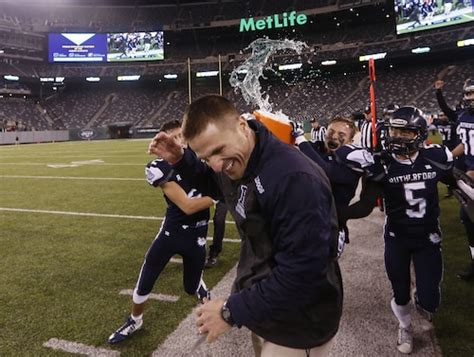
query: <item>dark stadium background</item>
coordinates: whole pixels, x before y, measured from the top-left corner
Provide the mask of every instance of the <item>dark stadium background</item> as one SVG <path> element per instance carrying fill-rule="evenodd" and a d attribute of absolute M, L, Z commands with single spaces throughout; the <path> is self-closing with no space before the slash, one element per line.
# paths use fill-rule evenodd
<path fill-rule="evenodd" d="M 256 109 L 245 104 L 240 93 L 233 91 L 228 82 L 230 72 L 249 55 L 244 49 L 254 40 L 265 35 L 274 39 L 292 39 L 306 42 L 310 48 L 299 57 L 291 52 L 279 52 L 269 60 L 272 69 L 261 82 L 276 110 L 281 110 L 291 118 L 307 121 L 315 115 L 324 123 L 337 114 L 349 114 L 362 111 L 369 101 L 368 63 L 359 61 L 359 56 L 387 52 L 385 59 L 375 60 L 377 73 L 376 90 L 378 111 L 390 103 L 416 105 L 430 115 L 439 112 L 432 83 L 439 78 L 446 82 L 443 92 L 451 108 L 460 101 L 463 80 L 474 75 L 474 46 L 457 47 L 458 41 L 474 39 L 474 22 L 400 35 L 396 33 L 393 1 L 353 0 L 272 0 L 250 1 L 224 0 L 205 1 L 177 0 L 148 1 L 94 0 L 0 0 L 0 144 L 29 143 L 57 141 L 50 145 L 0 145 L 0 208 L 85 212 L 163 216 L 165 204 L 143 183 L 107 183 L 93 180 L 97 176 L 143 179 L 143 166 L 150 158 L 145 154 L 147 141 L 95 140 L 104 139 L 150 137 L 160 124 L 171 119 L 181 118 L 189 99 L 221 91 L 244 111 Z M 126 281 L 132 288 L 143 254 L 159 225 L 155 223 L 120 220 L 112 225 L 104 224 L 98 217 L 92 220 L 1 211 L 0 265 L 0 355 L 50 355 L 42 345 L 51 336 L 59 336 L 92 345 L 106 346 L 105 339 L 128 308 L 126 299 L 118 301 L 116 293 Z M 474 288 L 455 279 L 455 274 L 467 261 L 465 234 L 459 222 L 457 200 L 441 202 L 444 237 L 445 271 L 442 308 L 436 320 L 436 333 L 444 355 L 472 356 L 474 352 L 473 312 Z M 97 64 L 89 63 L 48 63 L 48 33 L 95 33 L 153 31 L 160 28 L 164 31 L 164 60 Z M 148 332 L 142 339 L 124 346 L 121 351 L 130 355 L 149 354 L 194 306 L 194 300 L 185 298 L 181 304 L 163 310 L 151 308 L 149 318 L 164 321 L 161 331 Z M 239 19 L 293 11 L 309 14 L 307 24 L 286 29 L 239 33 Z M 67 173 L 46 169 L 49 163 L 72 165 L 73 161 L 103 158 L 109 166 L 91 165 L 71 168 L 67 175 L 92 179 L 79 183 L 58 179 Z M 211 287 L 234 265 L 238 248 L 229 244 L 225 248 L 221 267 L 209 273 Z M 181 292 L 180 270 L 173 265 L 158 288 L 170 293 Z M 219 69 L 219 58 L 223 77 L 197 78 L 195 73 Z M 300 70 L 278 71 L 279 64 L 303 63 Z M 27 183 L 24 179 L 35 175 L 59 178 L 51 183 L 45 179 Z M 118 82 L 116 76 L 139 75 L 139 81 Z M 410 50 L 430 46 L 430 53 L 414 54 Z M 235 229 L 230 229 L 227 238 L 239 239 Z M 87 82 L 85 77 L 100 77 L 100 82 Z M 324 66 L 321 61 L 336 60 L 336 65 Z M 84 146 L 75 146 L 70 141 L 85 141 Z M 177 79 L 165 79 L 166 74 L 177 74 Z M 42 82 L 40 78 L 54 78 L 53 82 Z"/>

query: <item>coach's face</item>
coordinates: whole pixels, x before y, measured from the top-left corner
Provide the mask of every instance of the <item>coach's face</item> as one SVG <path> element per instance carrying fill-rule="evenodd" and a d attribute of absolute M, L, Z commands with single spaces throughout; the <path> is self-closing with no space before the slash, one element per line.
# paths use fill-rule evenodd
<path fill-rule="evenodd" d="M 198 157 L 205 161 L 215 172 L 221 172 L 227 175 L 230 179 L 235 180 L 242 178 L 246 168 L 253 149 L 255 146 L 255 133 L 248 125 L 247 121 L 242 117 L 231 117 L 223 119 L 220 124 L 210 123 L 203 132 L 188 142 L 189 146 L 194 150 Z"/>

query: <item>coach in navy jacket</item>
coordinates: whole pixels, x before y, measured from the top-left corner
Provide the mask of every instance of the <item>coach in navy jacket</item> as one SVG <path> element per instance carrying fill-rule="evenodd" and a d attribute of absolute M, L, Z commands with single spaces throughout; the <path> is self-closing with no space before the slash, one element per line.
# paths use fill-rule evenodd
<path fill-rule="evenodd" d="M 212 299 L 199 309 L 197 323 L 200 333 L 208 333 L 207 341 L 211 342 L 234 325 L 247 327 L 264 342 L 269 343 L 294 349 L 311 349 L 328 344 L 337 332 L 342 310 L 342 281 L 336 257 L 337 243 L 337 218 L 329 182 L 322 169 L 293 147 L 278 140 L 261 124 L 254 120 L 246 121 L 229 101 L 219 96 L 206 96 L 192 103 L 187 109 L 182 132 L 193 150 L 180 150 L 165 133 L 158 134 L 150 145 L 150 151 L 171 162 L 182 176 L 193 175 L 200 180 L 200 191 L 218 199 L 223 197 L 236 222 L 242 241 L 240 258 L 232 293 L 227 299 Z"/>

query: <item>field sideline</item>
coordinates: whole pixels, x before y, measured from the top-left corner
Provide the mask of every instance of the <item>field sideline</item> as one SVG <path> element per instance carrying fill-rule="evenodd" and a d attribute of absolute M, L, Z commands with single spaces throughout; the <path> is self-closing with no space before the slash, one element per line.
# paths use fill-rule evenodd
<path fill-rule="evenodd" d="M 157 283 L 153 293 L 180 297 L 177 302 L 151 300 L 145 315 L 145 328 L 132 339 L 112 348 L 105 343 L 108 335 L 121 324 L 130 307 L 130 297 L 118 294 L 123 290 L 133 288 L 144 254 L 159 228 L 166 207 L 160 191 L 149 186 L 144 180 L 144 164 L 152 158 L 145 153 L 148 140 L 114 140 L 0 147 L 0 219 L 2 230 L 0 241 L 2 256 L 0 263 L 0 302 L 2 309 L 0 316 L 0 355 L 64 356 L 68 353 L 55 351 L 42 345 L 53 338 L 119 351 L 123 356 L 149 355 L 156 349 L 195 305 L 195 298 L 183 293 L 181 264 L 170 263 Z M 458 280 L 454 274 L 465 267 L 468 261 L 467 244 L 463 227 L 459 224 L 458 205 L 455 199 L 441 199 L 444 243 L 445 271 L 443 285 L 443 301 L 436 319 L 436 334 L 445 355 L 470 356 L 474 355 L 474 323 L 471 315 L 474 310 L 474 284 Z M 238 257 L 239 244 L 226 240 L 222 257 L 217 267 L 206 271 L 204 277 L 208 285 L 214 286 L 235 263 Z M 235 226 L 227 224 L 225 237 L 234 240 L 239 238 Z M 440 186 L 440 198 L 444 193 L 444 187 Z M 208 236 L 213 236 L 211 224 Z"/>

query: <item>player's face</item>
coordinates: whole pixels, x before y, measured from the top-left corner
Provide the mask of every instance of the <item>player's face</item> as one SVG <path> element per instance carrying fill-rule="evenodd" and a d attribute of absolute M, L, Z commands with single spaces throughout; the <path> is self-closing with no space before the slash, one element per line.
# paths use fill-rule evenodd
<path fill-rule="evenodd" d="M 411 130 L 390 127 L 389 130 L 389 135 L 392 137 L 396 138 L 400 138 L 404 139 L 409 140 L 415 139 L 416 135 L 417 135 L 415 131 Z"/>
<path fill-rule="evenodd" d="M 166 133 L 176 140 L 180 145 L 184 146 L 185 144 L 182 134 L 182 129 L 180 128 L 177 128 L 169 130 Z"/>
<path fill-rule="evenodd" d="M 470 100 L 474 101 L 474 91 L 469 91 L 471 92 L 466 92 L 464 95 L 464 100 Z"/>
<path fill-rule="evenodd" d="M 230 179 L 237 180 L 243 177 L 246 168 L 252 151 L 255 144 L 254 132 L 249 127 L 246 120 L 241 117 L 235 117 L 221 125 L 217 125 L 213 123 L 209 124 L 203 132 L 189 141 L 189 146 L 194 150 L 198 157 L 202 159 L 216 172 L 226 174 Z"/>
<path fill-rule="evenodd" d="M 444 113 L 440 113 L 439 115 L 439 119 L 443 121 L 446 121 L 447 119 L 446 115 Z"/>
<path fill-rule="evenodd" d="M 334 122 L 329 125 L 326 136 L 326 144 L 327 148 L 331 151 L 335 151 L 340 147 L 344 145 L 352 142 L 352 132 L 350 126 L 342 122 Z"/>
<path fill-rule="evenodd" d="M 311 123 L 311 124 L 313 128 L 317 129 L 319 127 L 319 123 L 317 120 Z"/>

